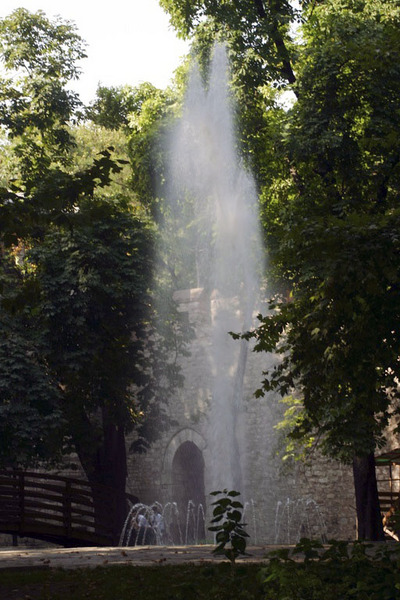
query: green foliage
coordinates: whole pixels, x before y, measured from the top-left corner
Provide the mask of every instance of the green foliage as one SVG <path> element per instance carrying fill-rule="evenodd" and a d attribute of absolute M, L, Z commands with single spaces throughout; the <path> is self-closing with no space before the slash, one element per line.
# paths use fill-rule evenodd
<path fill-rule="evenodd" d="M 98 104 L 92 111 L 94 120 L 103 118 L 111 101 L 116 110 L 107 126 L 75 127 L 72 123 L 78 104 L 76 97 L 65 90 L 65 83 L 79 74 L 74 61 L 83 57 L 82 42 L 71 25 L 60 20 L 48 21 L 42 12 L 32 14 L 22 8 L 0 23 L 0 53 L 7 75 L 0 83 L 0 120 L 4 133 L 4 154 L 8 157 L 1 171 L 0 206 L 1 225 L 0 326 L 4 340 L 0 352 L 4 360 L 0 375 L 0 411 L 7 420 L 2 423 L 0 459 L 7 464 L 35 464 L 52 459 L 69 450 L 72 441 L 90 480 L 103 480 L 121 490 L 125 486 L 126 468 L 124 433 L 137 425 L 137 444 L 142 448 L 156 437 L 156 419 L 161 429 L 169 423 L 165 408 L 170 388 L 180 380 L 176 355 L 182 342 L 182 321 L 172 319 L 177 307 L 168 305 L 172 312 L 163 314 L 162 330 L 156 328 L 157 313 L 152 288 L 155 231 L 137 190 L 132 190 L 127 177 L 127 118 L 138 119 L 142 106 L 157 93 L 149 83 L 134 91 L 101 89 Z"/>
<path fill-rule="evenodd" d="M 82 40 L 76 32 L 75 26 L 70 22 L 64 22 L 61 18 L 57 18 L 51 22 L 46 17 L 43 11 L 32 13 L 25 9 L 19 7 L 11 15 L 1 20 L 0 29 L 0 50 L 2 57 L 2 61 L 7 69 L 19 71 L 20 70 L 26 74 L 37 72 L 48 78 L 59 80 L 63 84 L 70 80 L 78 77 L 79 71 L 77 61 L 85 57 Z"/>
<path fill-rule="evenodd" d="M 308 539 L 302 539 L 293 550 L 287 549 L 277 550 L 268 554 L 269 563 L 262 571 L 266 599 L 271 600 L 279 599 L 302 600 L 318 600 L 323 597 L 327 600 L 347 599 L 378 600 L 394 600 L 400 597 L 400 580 L 398 569 L 400 558 L 398 547 L 385 545 L 379 546 L 357 543 L 352 544 L 345 542 L 331 541 L 327 547 Z"/>
<path fill-rule="evenodd" d="M 0 239 L 5 246 L 18 246 L 21 240 L 28 244 L 40 242 L 49 226 L 54 225 L 63 226 L 69 222 L 69 217 L 75 213 L 81 200 L 93 197 L 94 190 L 107 186 L 111 183 L 112 174 L 120 172 L 122 167 L 111 158 L 112 148 L 101 151 L 97 157 L 92 159 L 91 165 L 75 173 L 71 173 L 56 166 L 50 166 L 39 176 L 36 172 L 34 177 L 27 180 L 21 177 L 9 183 L 7 187 L 0 188 L 0 212 L 2 219 L 0 230 Z"/>
<path fill-rule="evenodd" d="M 113 87 L 98 86 L 96 97 L 87 110 L 87 117 L 95 124 L 110 130 L 117 130 L 122 128 L 128 131 L 132 127 L 132 123 L 141 113 L 144 103 L 160 93 L 151 83 L 146 82 L 136 87 L 127 86 Z"/>
<path fill-rule="evenodd" d="M 161 220 L 161 215 L 163 208 L 159 198 L 167 177 L 166 168 L 166 137 L 170 131 L 171 121 L 174 117 L 176 98 L 171 90 L 162 91 L 149 84 L 144 84 L 137 89 L 138 110 L 130 114 L 129 121 L 130 132 L 128 145 L 132 171 L 131 185 L 139 195 L 143 203 L 148 206 L 157 222 Z"/>
<path fill-rule="evenodd" d="M 312 197 L 308 191 L 312 207 L 342 217 L 355 211 L 365 214 L 370 211 L 383 213 L 395 201 L 399 182 L 398 160 L 395 139 L 399 126 L 399 62 L 400 46 L 397 34 L 399 8 L 390 2 L 346 2 L 331 0 L 313 12 L 303 29 L 305 41 L 299 60 L 299 74 L 297 86 L 299 100 L 295 105 L 289 140 L 289 148 L 300 174 L 307 176 L 307 187 L 315 186 Z"/>
<path fill-rule="evenodd" d="M 160 235 L 157 251 L 158 259 L 158 273 L 163 288 L 168 280 L 171 289 L 184 289 L 198 286 L 196 275 L 194 239 L 201 225 L 194 215 L 193 200 L 187 197 L 176 197 L 171 183 L 169 150 L 171 137 L 175 134 L 174 128 L 181 109 L 182 95 L 178 89 L 158 90 L 149 84 L 145 84 L 136 89 L 137 107 L 129 116 L 128 147 L 129 167 L 131 171 L 130 185 L 143 204 L 147 207 L 158 227 Z"/>
<path fill-rule="evenodd" d="M 147 289 L 151 280 L 151 229 L 145 222 L 116 203 L 91 199 L 86 202 L 80 201 L 79 211 L 69 217 L 69 227 L 49 232 L 41 244 L 33 247 L 27 257 L 35 266 L 32 275 L 39 284 L 41 292 L 40 312 L 43 319 L 43 332 L 49 352 L 48 360 L 70 395 L 77 401 L 80 395 L 82 404 L 98 406 L 110 399 L 116 412 L 123 409 L 117 398 L 126 396 L 128 384 L 140 369 L 138 358 L 143 352 L 143 332 L 149 298 Z M 136 342 L 132 338 L 132 332 L 136 333 Z"/>
<path fill-rule="evenodd" d="M 129 86 L 119 87 L 112 87 L 108 88 L 104 86 L 99 85 L 96 94 L 96 98 L 87 110 L 87 116 L 95 124 L 110 130 L 117 130 L 128 125 L 129 121 L 129 114 L 136 109 L 135 90 Z"/>
<path fill-rule="evenodd" d="M 75 144 L 70 153 L 71 167 L 75 175 L 93 167 L 93 158 L 100 155 L 107 148 L 110 153 L 110 159 L 117 168 L 112 170 L 108 185 L 102 188 L 98 187 L 96 191 L 96 196 L 111 199 L 115 198 L 133 205 L 139 212 L 141 205 L 139 197 L 129 184 L 131 176 L 131 170 L 128 153 L 128 137 L 123 129 L 113 130 L 88 122 L 72 127 Z"/>
<path fill-rule="evenodd" d="M 245 529 L 246 524 L 241 523 L 243 505 L 237 500 L 234 499 L 241 494 L 236 491 L 225 490 L 211 492 L 212 496 L 224 495 L 211 504 L 214 506 L 212 523 L 219 523 L 208 528 L 211 531 L 216 533 L 216 546 L 212 553 L 218 554 L 222 554 L 228 558 L 233 566 L 238 556 L 246 554 L 247 537 L 249 537 Z"/>
<path fill-rule="evenodd" d="M 65 420 L 62 412 L 60 392 L 56 383 L 52 378 L 38 348 L 32 339 L 32 332 L 27 332 L 23 323 L 18 323 L 18 328 L 5 314 L 0 320 L 1 339 L 0 348 L 0 462 L 3 466 L 12 467 L 40 466 L 44 464 L 55 465 L 60 459 L 64 449 L 65 432 Z"/>
<path fill-rule="evenodd" d="M 192 564 L 168 564 L 160 560 L 161 564 L 151 566 L 131 565 L 114 565 L 108 564 L 106 568 L 101 567 L 89 569 L 51 569 L 21 570 L 16 581 L 15 570 L 2 569 L 2 576 L 0 582 L 0 595 L 5 598 L 29 596 L 32 600 L 45 600 L 49 598 L 56 600 L 85 600 L 89 595 L 100 600 L 131 600 L 133 597 L 138 600 L 147 600 L 152 597 L 161 600 L 231 600 L 262 600 L 264 596 L 257 575 L 260 565 L 252 564 L 237 567 L 234 579 L 228 563 L 198 565 Z M 84 577 L 85 585 L 81 585 Z"/>
<path fill-rule="evenodd" d="M 331 0 L 314 6 L 305 16 L 302 41 L 298 48 L 296 89 L 299 98 L 285 117 L 279 149 L 289 168 L 277 171 L 271 193 L 264 192 L 264 214 L 271 255 L 270 267 L 274 269 L 284 291 L 271 302 L 271 314 L 261 318 L 255 335 L 257 351 L 279 351 L 283 358 L 266 377 L 259 393 L 275 388 L 284 396 L 292 394 L 302 397 L 304 411 L 297 411 L 290 436 L 294 442 L 316 438 L 329 456 L 349 461 L 354 455 L 366 456 L 382 443 L 392 403 L 397 394 L 399 343 L 398 332 L 399 310 L 399 249 L 398 238 L 399 158 L 396 140 L 400 126 L 399 41 L 396 31 L 400 22 L 399 6 L 390 2 Z"/>
<path fill-rule="evenodd" d="M 316 441 L 312 431 L 305 435 L 300 439 L 293 435 L 293 430 L 303 429 L 303 421 L 307 419 L 306 414 L 302 400 L 289 395 L 281 399 L 281 403 L 285 408 L 282 418 L 277 424 L 275 428 L 279 433 L 278 451 L 282 458 L 283 462 L 294 460 L 307 460 L 310 456 L 310 452 L 315 445 Z"/>
<path fill-rule="evenodd" d="M 38 315 L 36 311 L 30 312 L 26 307 L 27 300 L 38 296 L 38 288 L 35 283 L 26 286 L 21 270 L 16 263 L 16 256 L 3 248 L 0 265 L 0 457 L 0 463 L 4 466 L 22 467 L 31 466 L 38 467 L 44 463 L 53 464 L 57 463 L 66 447 L 66 438 L 65 421 L 62 411 L 60 390 L 43 357 L 41 339 L 36 328 Z M 19 248 L 17 260 L 23 261 L 23 249 Z"/>
<path fill-rule="evenodd" d="M 189 37 L 195 31 L 198 38 L 222 38 L 228 41 L 233 53 L 235 66 L 234 70 L 240 72 L 239 64 L 242 63 L 241 73 L 252 79 L 252 89 L 256 88 L 261 80 L 265 84 L 267 72 L 274 79 L 294 81 L 294 76 L 289 60 L 289 51 L 287 45 L 289 41 L 289 24 L 299 16 L 290 2 L 264 2 L 260 0 L 244 0 L 240 2 L 216 2 L 212 0 L 160 0 L 160 5 L 171 15 L 171 23 L 181 37 Z"/>
<path fill-rule="evenodd" d="M 41 10 L 34 14 L 22 8 L 16 10 L 9 16 L 0 21 L 0 59 L 4 67 L 3 74 L 0 80 L 0 122 L 14 148 L 14 160 L 18 157 L 19 169 L 26 185 L 42 176 L 53 161 L 61 164 L 66 161 L 66 153 L 73 142 L 67 128 L 67 125 L 79 103 L 76 94 L 66 90 L 65 86 L 70 80 L 78 77 L 79 73 L 76 62 L 85 56 L 81 39 L 77 34 L 72 24 L 58 19 L 50 22 Z"/>

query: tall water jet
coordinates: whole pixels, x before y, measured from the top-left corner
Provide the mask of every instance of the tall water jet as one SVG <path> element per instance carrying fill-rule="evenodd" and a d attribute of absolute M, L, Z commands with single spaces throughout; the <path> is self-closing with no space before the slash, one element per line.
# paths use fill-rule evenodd
<path fill-rule="evenodd" d="M 211 464 L 206 465 L 209 485 L 214 489 L 226 487 L 245 491 L 245 432 L 242 390 L 247 354 L 247 343 L 234 341 L 228 332 L 249 330 L 260 286 L 259 274 L 262 270 L 262 254 L 257 211 L 257 196 L 253 179 L 243 166 L 238 155 L 235 133 L 233 104 L 229 86 L 229 67 L 225 47 L 216 45 L 210 67 L 208 85 L 204 85 L 197 65 L 192 69 L 181 118 L 171 144 L 170 194 L 178 205 L 193 202 L 192 237 L 187 250 L 194 253 L 197 285 L 209 294 L 211 310 L 211 331 L 208 356 L 211 384 L 208 445 L 212 459 Z"/>
<path fill-rule="evenodd" d="M 318 459 L 307 465 L 285 463 L 284 472 L 276 450 L 280 449 L 281 437 L 275 426 L 282 418 L 283 407 L 271 392 L 263 398 L 254 398 L 254 391 L 263 379 L 263 371 L 273 367 L 278 357 L 261 353 L 247 353 L 248 344 L 233 340 L 227 332 L 248 330 L 255 312 L 265 313 L 265 307 L 258 307 L 257 297 L 263 266 L 263 253 L 258 230 L 257 199 L 254 182 L 240 162 L 235 135 L 235 112 L 229 89 L 229 69 L 224 49 L 217 46 L 205 85 L 196 67 L 192 72 L 181 116 L 172 131 L 166 121 L 156 142 L 168 131 L 167 154 L 156 153 L 157 161 L 168 155 L 171 159 L 169 169 L 162 172 L 160 215 L 163 231 L 157 280 L 161 288 L 156 293 L 162 325 L 170 320 L 171 280 L 174 284 L 174 300 L 181 317 L 177 323 L 176 352 L 156 346 L 159 352 L 170 352 L 170 364 L 181 368 L 184 384 L 175 388 L 165 405 L 170 420 L 167 428 L 158 423 L 159 436 L 144 455 L 136 455 L 129 465 L 128 491 L 140 498 L 143 504 L 133 509 L 146 512 L 149 524 L 154 521 L 150 508 L 157 501 L 162 504 L 166 530 L 173 544 L 192 540 L 213 541 L 206 533 L 211 514 L 209 492 L 216 489 L 235 488 L 242 493 L 247 529 L 253 543 L 295 542 L 304 532 L 319 536 L 348 538 L 354 528 L 352 472 L 325 459 Z M 188 354 L 179 353 L 180 325 L 190 323 L 193 335 L 187 344 Z M 163 376 L 161 372 L 161 391 L 154 399 L 163 403 Z M 129 536 L 129 519 L 122 537 L 125 544 Z"/>

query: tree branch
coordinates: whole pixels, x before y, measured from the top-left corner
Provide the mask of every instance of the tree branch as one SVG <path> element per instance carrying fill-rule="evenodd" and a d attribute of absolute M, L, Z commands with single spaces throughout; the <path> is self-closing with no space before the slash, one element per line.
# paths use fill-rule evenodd
<path fill-rule="evenodd" d="M 266 17 L 266 13 L 264 8 L 263 1 L 261 0 L 254 0 L 257 10 L 258 13 L 261 19 Z"/>
<path fill-rule="evenodd" d="M 271 19 L 271 36 L 276 48 L 278 56 L 282 62 L 281 74 L 287 79 L 290 84 L 293 84 L 297 81 L 291 63 L 288 51 L 283 38 L 274 19 Z M 261 19 L 265 19 L 268 17 L 264 7 L 263 0 L 254 0 L 255 5 L 258 14 Z"/>

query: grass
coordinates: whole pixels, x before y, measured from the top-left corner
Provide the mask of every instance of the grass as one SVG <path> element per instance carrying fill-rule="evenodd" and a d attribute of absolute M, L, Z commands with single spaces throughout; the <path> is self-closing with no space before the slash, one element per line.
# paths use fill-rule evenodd
<path fill-rule="evenodd" d="M 281 548 L 269 553 L 269 562 L 263 566 L 257 563 L 239 564 L 233 569 L 228 562 L 197 565 L 192 564 L 141 566 L 108 565 L 92 569 L 58 570 L 49 568 L 0 570 L 0 600 L 234 600 L 400 600 L 400 544 L 370 544 L 366 543 L 333 541 L 326 546 L 317 541 L 303 539 L 293 548 Z"/>
<path fill-rule="evenodd" d="M 62 570 L 58 569 L 4 570 L 0 571 L 0 599 L 5 600 L 182 600 L 256 600 L 265 598 L 258 575 L 260 570 L 260 565 L 250 565 L 238 566 L 233 578 L 230 564 L 220 563 L 216 565 L 167 565 L 150 567 L 124 566 L 111 566 L 92 569 Z"/>

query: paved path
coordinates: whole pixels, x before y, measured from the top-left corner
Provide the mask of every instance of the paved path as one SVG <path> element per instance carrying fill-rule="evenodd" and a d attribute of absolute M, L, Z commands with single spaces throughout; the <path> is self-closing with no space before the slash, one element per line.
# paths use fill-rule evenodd
<path fill-rule="evenodd" d="M 212 554 L 213 545 L 203 545 L 201 546 L 156 546 L 84 548 L 20 549 L 0 549 L 0 569 L 5 568 L 23 569 L 28 568 L 61 568 L 68 569 L 121 564 L 126 565 L 148 565 L 167 564 L 216 562 L 227 559 Z M 249 556 L 240 557 L 237 562 L 262 562 L 265 558 L 266 553 L 277 547 L 265 546 L 253 546 L 248 548 Z"/>

